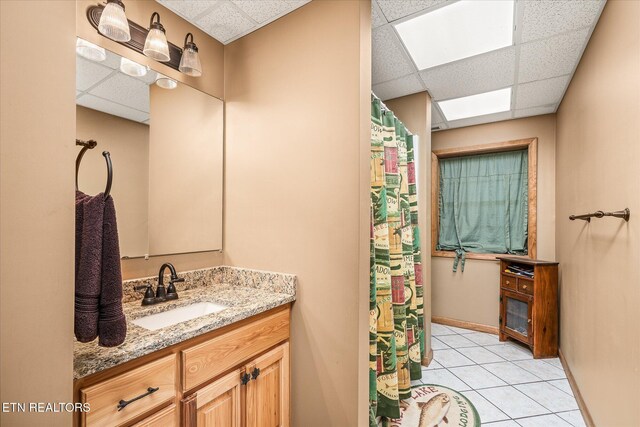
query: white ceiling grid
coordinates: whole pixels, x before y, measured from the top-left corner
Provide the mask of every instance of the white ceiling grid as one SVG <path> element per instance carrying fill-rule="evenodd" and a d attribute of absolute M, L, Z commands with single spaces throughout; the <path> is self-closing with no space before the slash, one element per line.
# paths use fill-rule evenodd
<path fill-rule="evenodd" d="M 222 43 L 227 44 L 285 15 L 309 2 L 310 0 L 183 0 L 155 0 L 159 3 L 198 27 L 205 32 Z"/>
<path fill-rule="evenodd" d="M 399 97 L 427 90 L 435 101 L 462 97 L 508 87 L 513 87 L 511 111 L 447 122 L 435 102 L 432 107 L 432 126 L 444 129 L 555 112 L 564 94 L 604 5 L 605 0 L 515 0 L 514 45 L 424 70 L 418 70 L 400 39 L 394 25 L 453 3 L 445 0 L 373 0 L 372 5 L 372 73 L 373 91 L 383 100 Z"/>
<path fill-rule="evenodd" d="M 132 77 L 119 71 L 120 57 L 110 51 L 106 51 L 107 57 L 105 61 L 99 63 L 88 60 L 78 55 L 76 57 L 76 104 L 89 108 L 142 123 L 149 123 L 149 85 L 155 82 L 157 75 L 153 70 L 149 70 L 145 76 L 139 77 Z"/>

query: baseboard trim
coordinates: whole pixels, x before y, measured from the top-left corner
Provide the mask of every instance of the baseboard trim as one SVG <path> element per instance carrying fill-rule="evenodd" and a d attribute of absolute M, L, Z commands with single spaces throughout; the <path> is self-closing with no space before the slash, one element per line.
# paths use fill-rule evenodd
<path fill-rule="evenodd" d="M 427 367 L 432 362 L 433 358 L 433 351 L 434 350 L 430 349 L 427 355 L 422 359 L 421 364 L 423 366 Z"/>
<path fill-rule="evenodd" d="M 565 359 L 561 349 L 558 350 L 560 360 L 564 369 L 571 388 L 584 420 L 587 427 L 595 427 L 595 424 L 591 415 L 581 394 L 574 377 Z"/>
<path fill-rule="evenodd" d="M 432 322 L 442 324 L 448 326 L 460 327 L 461 328 L 498 335 L 499 333 L 499 328 L 487 325 L 476 323 L 458 320 L 444 317 L 436 316 L 431 317 Z"/>

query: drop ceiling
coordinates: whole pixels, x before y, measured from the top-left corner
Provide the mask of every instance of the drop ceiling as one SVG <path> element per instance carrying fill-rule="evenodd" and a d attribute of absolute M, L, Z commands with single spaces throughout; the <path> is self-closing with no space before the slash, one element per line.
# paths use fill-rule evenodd
<path fill-rule="evenodd" d="M 227 44 L 279 18 L 311 1 L 308 0 L 181 0 L 156 0 L 161 4 L 179 15 L 222 43 Z"/>
<path fill-rule="evenodd" d="M 157 73 L 149 69 L 146 75 L 141 77 L 132 77 L 123 73 L 119 70 L 120 62 L 120 56 L 106 50 L 107 59 L 102 62 L 93 62 L 76 54 L 76 104 L 82 106 L 137 122 L 149 124 L 149 85 L 154 83 L 157 77 Z"/>
<path fill-rule="evenodd" d="M 372 0 L 372 76 L 373 90 L 383 101 L 427 90 L 434 101 L 432 111 L 432 127 L 439 129 L 453 128 L 556 112 L 559 105 L 605 4 L 605 0 L 515 0 L 514 16 L 513 45 L 423 70 L 418 69 L 399 36 L 396 25 L 454 3 L 446 0 Z M 456 120 L 447 121 L 436 102 L 507 88 L 512 87 L 511 107 L 508 111 Z"/>

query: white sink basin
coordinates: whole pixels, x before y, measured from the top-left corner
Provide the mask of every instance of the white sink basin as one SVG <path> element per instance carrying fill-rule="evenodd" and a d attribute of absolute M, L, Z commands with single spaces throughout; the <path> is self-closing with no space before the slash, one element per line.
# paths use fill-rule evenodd
<path fill-rule="evenodd" d="M 199 302 L 190 305 L 143 317 L 132 321 L 132 323 L 148 330 L 156 330 L 207 315 L 217 313 L 229 307 L 209 302 Z"/>

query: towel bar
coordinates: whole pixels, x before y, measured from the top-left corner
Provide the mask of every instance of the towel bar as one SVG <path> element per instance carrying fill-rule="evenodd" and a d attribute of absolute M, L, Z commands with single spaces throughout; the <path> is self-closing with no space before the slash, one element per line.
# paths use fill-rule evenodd
<path fill-rule="evenodd" d="M 590 223 L 591 217 L 600 218 L 607 216 L 609 216 L 618 218 L 622 218 L 628 222 L 630 217 L 630 211 L 627 207 L 623 210 L 612 212 L 605 212 L 600 210 L 595 212 L 586 214 L 578 215 L 572 215 L 568 218 L 572 221 L 578 219 L 584 220 Z"/>

